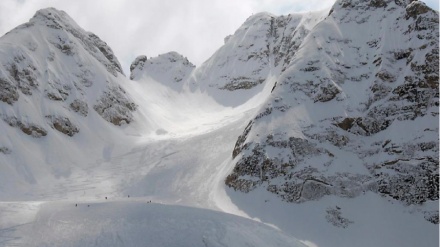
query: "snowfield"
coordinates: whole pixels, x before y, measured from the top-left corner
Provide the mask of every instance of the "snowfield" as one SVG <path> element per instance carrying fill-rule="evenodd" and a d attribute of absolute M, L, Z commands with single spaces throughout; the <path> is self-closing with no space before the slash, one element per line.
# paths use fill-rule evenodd
<path fill-rule="evenodd" d="M 293 237 L 274 227 L 242 217 L 247 215 L 232 204 L 225 192 L 224 179 L 231 166 L 231 154 L 235 138 L 244 127 L 244 120 L 249 118 L 253 111 L 245 106 L 233 109 L 219 106 L 214 102 L 210 104 L 203 94 L 180 95 L 149 78 L 137 83 L 128 81 L 124 88 L 145 105 L 136 114 L 145 114 L 156 121 L 148 125 L 140 121 L 126 127 L 118 142 L 108 146 L 96 141 L 95 146 L 102 145 L 102 151 L 93 157 L 78 156 L 73 162 L 84 165 L 69 168 L 69 175 L 33 184 L 27 185 L 28 193 L 18 195 L 12 202 L 5 199 L 0 203 L 0 246 L 210 246 L 306 246 Z M 53 154 L 67 152 L 63 147 L 58 147 Z M 175 99 L 171 102 L 166 95 Z"/>
<path fill-rule="evenodd" d="M 63 202 L 42 203 L 38 206 L 38 210 L 31 224 L 23 224 L 19 226 L 14 226 L 2 231 L 2 244 L 10 245 L 35 246 L 155 246 L 244 246 L 275 246 L 306 247 L 302 243 L 276 229 L 257 222 L 232 215 L 203 209 L 172 205 L 159 204 L 133 200 L 120 200 L 109 202 L 89 202 L 79 203 L 76 207 L 73 201 Z M 6 209 L 4 204 L 1 209 Z M 10 205 L 9 210 L 13 211 Z"/>
<path fill-rule="evenodd" d="M 208 101 L 203 94 L 179 94 L 150 79 L 135 83 L 127 80 L 123 88 L 143 104 L 136 114 L 147 116 L 156 122 L 148 123 L 140 121 L 126 127 L 117 142 L 104 146 L 100 140 L 88 145 L 101 146 L 102 150 L 93 156 L 78 155 L 72 162 L 81 165 L 68 168 L 68 174 L 44 181 L 39 177 L 37 183 L 23 185 L 28 192 L 24 194 L 17 194 L 11 202 L 4 195 L 0 207 L 0 246 L 193 246 L 304 246 L 299 241 L 277 229 L 256 221 L 221 212 L 223 207 L 232 213 L 244 215 L 229 201 L 224 191 L 224 178 L 229 167 L 234 140 L 244 126 L 244 119 L 248 119 L 254 110 L 243 107 L 234 109 L 222 107 Z M 47 154 L 58 155 L 66 152 L 64 146 L 53 148 Z M 55 177 L 61 173 L 56 170 L 51 174 Z M 168 95 L 175 100 L 170 101 Z"/>

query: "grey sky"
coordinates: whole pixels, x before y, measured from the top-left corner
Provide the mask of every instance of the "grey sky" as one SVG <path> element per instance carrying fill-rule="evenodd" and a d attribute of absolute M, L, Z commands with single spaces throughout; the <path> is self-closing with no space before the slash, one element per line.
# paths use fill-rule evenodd
<path fill-rule="evenodd" d="M 335 0 L 208 0 L 96 0 L 77 0 L 73 1 L 61 0 L 0 0 L 0 36 L 15 27 L 29 20 L 38 9 L 52 7 L 66 11 L 83 28 L 96 34 L 110 45 L 121 62 L 126 73 L 130 64 L 136 56 L 141 55 L 154 56 L 171 51 L 176 51 L 187 57 L 192 63 L 199 65 L 211 56 L 223 43 L 224 37 L 234 32 L 251 14 L 264 11 L 270 12 L 277 15 L 330 8 Z M 439 7 L 438 0 L 426 0 L 427 4 L 438 11 Z"/>

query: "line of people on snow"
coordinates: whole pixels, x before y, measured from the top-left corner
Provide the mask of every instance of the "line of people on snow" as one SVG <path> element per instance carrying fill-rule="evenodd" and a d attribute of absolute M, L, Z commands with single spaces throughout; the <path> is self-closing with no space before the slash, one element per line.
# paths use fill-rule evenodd
<path fill-rule="evenodd" d="M 150 200 L 145 203 L 152 203 L 152 201 Z M 75 207 L 78 207 L 78 203 L 77 204 L 76 202 Z M 105 200 L 107 200 L 108 199 L 106 195 Z M 90 204 L 88 204 L 87 207 L 90 207 Z M 130 198 L 130 195 L 129 195 L 126 197 Z"/>

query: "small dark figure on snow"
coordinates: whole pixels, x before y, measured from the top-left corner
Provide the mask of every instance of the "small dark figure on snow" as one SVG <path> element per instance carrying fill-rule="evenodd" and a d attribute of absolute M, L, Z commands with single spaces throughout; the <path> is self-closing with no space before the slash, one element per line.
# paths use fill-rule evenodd
<path fill-rule="evenodd" d="M 90 207 L 90 205 L 88 205 L 86 206 Z"/>
<path fill-rule="evenodd" d="M 128 199 L 130 197 L 128 194 Z"/>
<path fill-rule="evenodd" d="M 104 198 L 107 200 L 107 197 Z"/>
<path fill-rule="evenodd" d="M 77 204 L 75 204 L 75 207 L 77 207 Z"/>

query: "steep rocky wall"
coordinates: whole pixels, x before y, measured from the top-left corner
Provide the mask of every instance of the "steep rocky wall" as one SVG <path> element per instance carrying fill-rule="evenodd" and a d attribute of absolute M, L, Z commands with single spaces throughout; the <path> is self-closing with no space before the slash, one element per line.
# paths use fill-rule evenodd
<path fill-rule="evenodd" d="M 336 1 L 327 18 L 315 26 L 304 40 L 304 44 L 292 57 L 289 65 L 278 79 L 278 83 L 271 96 L 237 141 L 233 154 L 235 167 L 225 181 L 228 186 L 239 191 L 250 192 L 259 186 L 289 202 L 302 202 L 319 199 L 329 194 L 344 197 L 354 197 L 369 191 L 393 198 L 407 204 L 422 204 L 427 201 L 438 201 L 439 184 L 438 135 L 439 65 L 438 53 L 439 39 L 438 12 L 432 10 L 420 1 L 347 1 Z"/>

